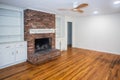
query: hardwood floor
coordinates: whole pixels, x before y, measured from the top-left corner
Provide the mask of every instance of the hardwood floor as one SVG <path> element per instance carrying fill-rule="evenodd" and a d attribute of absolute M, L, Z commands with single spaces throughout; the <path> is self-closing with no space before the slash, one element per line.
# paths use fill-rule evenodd
<path fill-rule="evenodd" d="M 33 65 L 27 62 L 23 63 L 13 66 L 6 68 L 0 70 L 0 80 L 120 80 L 120 55 L 115 55 L 104 53 L 102 53 L 94 51 L 87 50 L 74 48 L 70 48 L 72 49 L 68 49 L 68 51 L 66 51 L 62 52 L 62 56 L 57 59 L 48 63 L 40 65 Z"/>

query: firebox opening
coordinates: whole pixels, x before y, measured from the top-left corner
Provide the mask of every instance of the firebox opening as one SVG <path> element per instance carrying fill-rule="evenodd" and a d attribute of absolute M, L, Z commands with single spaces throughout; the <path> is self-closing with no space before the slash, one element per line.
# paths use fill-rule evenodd
<path fill-rule="evenodd" d="M 52 42 L 52 38 L 38 38 L 40 39 L 35 39 L 35 52 L 44 51 L 50 50 L 51 48 Z"/>

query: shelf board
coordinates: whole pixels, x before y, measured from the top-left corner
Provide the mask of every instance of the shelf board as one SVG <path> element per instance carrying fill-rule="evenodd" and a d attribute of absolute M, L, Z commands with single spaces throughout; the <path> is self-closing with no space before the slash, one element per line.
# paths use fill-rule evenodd
<path fill-rule="evenodd" d="M 0 35 L 0 37 L 12 37 L 19 36 L 23 36 L 21 35 Z"/>
<path fill-rule="evenodd" d="M 3 10 L 15 12 L 21 12 L 21 10 L 17 10 L 4 8 L 0 7 L 0 10 Z"/>
<path fill-rule="evenodd" d="M 9 15 L 1 15 L 0 13 L 0 16 L 9 17 L 19 18 L 21 16 Z"/>
<path fill-rule="evenodd" d="M 14 27 L 19 28 L 22 26 L 20 25 L 0 25 L 0 27 L 8 27 L 6 28 L 10 27 Z"/>

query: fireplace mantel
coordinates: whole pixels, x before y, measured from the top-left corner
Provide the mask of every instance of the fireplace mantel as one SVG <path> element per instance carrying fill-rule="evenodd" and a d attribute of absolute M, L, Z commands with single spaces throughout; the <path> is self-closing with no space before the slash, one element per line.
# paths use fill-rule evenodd
<path fill-rule="evenodd" d="M 50 33 L 55 33 L 55 29 L 29 29 L 29 33 L 32 34 L 37 34 Z"/>

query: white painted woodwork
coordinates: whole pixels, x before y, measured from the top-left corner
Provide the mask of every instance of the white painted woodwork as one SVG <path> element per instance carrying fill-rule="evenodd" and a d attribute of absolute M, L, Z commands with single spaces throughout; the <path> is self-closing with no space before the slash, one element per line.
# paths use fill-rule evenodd
<path fill-rule="evenodd" d="M 39 34 L 42 33 L 40 34 L 47 33 L 55 33 L 55 29 L 30 29 L 29 32 L 31 34 Z"/>
<path fill-rule="evenodd" d="M 23 41 L 24 40 L 23 35 L 24 30 L 23 27 L 23 9 L 18 8 L 5 5 L 0 4 L 0 43 L 6 42 L 17 41 Z"/>
<path fill-rule="evenodd" d="M 23 41 L 25 42 L 17 42 L 3 43 L 0 44 L 0 68 L 4 68 L 8 66 L 12 66 L 11 65 L 26 61 L 27 57 L 27 42 Z"/>

